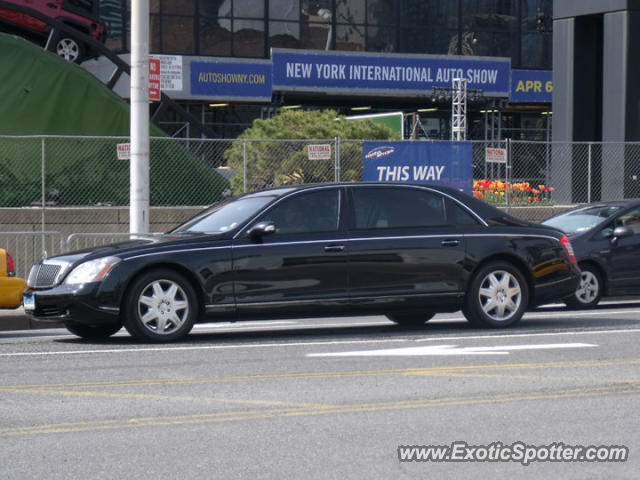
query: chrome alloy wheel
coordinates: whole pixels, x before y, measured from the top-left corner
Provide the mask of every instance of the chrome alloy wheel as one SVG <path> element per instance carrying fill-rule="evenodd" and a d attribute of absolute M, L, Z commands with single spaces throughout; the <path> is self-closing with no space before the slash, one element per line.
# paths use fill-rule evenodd
<path fill-rule="evenodd" d="M 580 285 L 576 291 L 575 295 L 579 302 L 583 304 L 588 304 L 594 301 L 598 295 L 600 287 L 598 279 L 594 273 L 588 270 L 586 270 L 581 272 Z"/>
<path fill-rule="evenodd" d="M 522 300 L 522 296 L 521 287 L 517 278 L 510 273 L 504 270 L 496 270 L 488 274 L 482 281 L 478 294 L 481 307 L 484 313 L 491 319 L 497 322 L 503 322 L 508 320 L 515 315 L 519 308 Z"/>
<path fill-rule="evenodd" d="M 59 56 L 64 58 L 66 61 L 73 62 L 77 61 L 80 55 L 80 47 L 78 43 L 73 39 L 69 38 L 63 38 L 57 43 L 56 52 Z"/>
<path fill-rule="evenodd" d="M 187 295 L 181 286 L 172 280 L 164 279 L 159 279 L 153 281 L 144 288 L 138 298 L 137 307 L 140 320 L 144 327 L 154 333 L 160 335 L 167 335 L 171 334 L 180 328 L 188 318 L 189 314 L 189 303 Z"/>

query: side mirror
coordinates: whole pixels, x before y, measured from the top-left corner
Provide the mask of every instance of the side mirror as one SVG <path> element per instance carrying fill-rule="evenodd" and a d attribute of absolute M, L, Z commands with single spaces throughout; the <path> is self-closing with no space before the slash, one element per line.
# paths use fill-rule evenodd
<path fill-rule="evenodd" d="M 615 244 L 619 238 L 628 237 L 626 236 L 631 236 L 635 233 L 634 232 L 630 227 L 626 226 L 619 226 L 614 229 L 613 234 L 611 240 L 611 242 Z"/>
<path fill-rule="evenodd" d="M 274 224 L 270 222 L 263 222 L 255 225 L 248 230 L 246 236 L 255 242 L 260 242 L 264 236 L 270 235 L 276 233 L 276 228 Z"/>

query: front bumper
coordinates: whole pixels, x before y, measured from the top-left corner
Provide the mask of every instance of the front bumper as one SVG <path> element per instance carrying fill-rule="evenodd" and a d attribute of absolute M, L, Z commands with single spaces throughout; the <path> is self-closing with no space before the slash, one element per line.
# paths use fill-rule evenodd
<path fill-rule="evenodd" d="M 99 300 L 100 283 L 91 283 L 78 286 L 61 285 L 48 289 L 27 289 L 24 294 L 26 299 L 30 295 L 33 299 L 33 307 L 29 308 L 25 300 L 25 312 L 38 321 L 51 322 L 72 321 L 79 324 L 94 325 L 113 323 L 119 319 L 119 307 L 111 306 Z"/>

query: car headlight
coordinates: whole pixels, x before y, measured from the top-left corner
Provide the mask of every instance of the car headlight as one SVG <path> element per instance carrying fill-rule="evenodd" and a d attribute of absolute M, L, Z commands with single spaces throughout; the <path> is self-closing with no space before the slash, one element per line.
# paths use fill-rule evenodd
<path fill-rule="evenodd" d="M 65 279 L 64 284 L 81 284 L 100 281 L 104 279 L 114 266 L 122 260 L 117 257 L 109 256 L 85 262 L 75 267 Z"/>

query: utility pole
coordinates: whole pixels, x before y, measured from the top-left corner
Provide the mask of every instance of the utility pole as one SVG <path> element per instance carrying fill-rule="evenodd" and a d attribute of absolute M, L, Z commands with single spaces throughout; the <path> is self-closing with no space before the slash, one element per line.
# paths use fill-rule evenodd
<path fill-rule="evenodd" d="M 130 156 L 130 233 L 149 233 L 149 159 L 150 155 L 149 138 L 149 97 L 148 93 L 149 77 L 148 59 L 149 55 L 149 0 L 132 0 L 131 5 L 131 41 L 130 136 L 131 145 Z"/>

